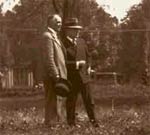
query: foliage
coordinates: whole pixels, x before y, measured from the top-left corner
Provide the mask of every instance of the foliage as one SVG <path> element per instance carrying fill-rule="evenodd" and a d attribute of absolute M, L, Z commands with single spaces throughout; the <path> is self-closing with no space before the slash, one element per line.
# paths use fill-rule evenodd
<path fill-rule="evenodd" d="M 107 13 L 100 7 L 97 12 L 95 18 L 97 28 L 98 33 L 99 31 L 97 39 L 95 39 L 97 45 L 96 48 L 99 53 L 99 63 L 101 67 L 99 70 L 104 71 L 115 71 L 116 61 L 117 63 L 118 58 L 118 54 L 120 43 L 120 35 L 116 32 L 115 32 L 118 28 L 118 22 L 116 18 L 115 17 L 111 17 L 110 14 Z M 93 25 L 95 25 L 94 23 Z"/>
<path fill-rule="evenodd" d="M 107 106 L 103 105 L 104 106 L 100 106 L 96 105 L 96 111 L 99 124 L 99 128 L 93 128 L 91 124 L 89 123 L 86 115 L 81 108 L 78 109 L 77 124 L 79 124 L 75 127 L 70 127 L 65 123 L 57 123 L 54 125 L 50 127 L 51 126 L 45 126 L 43 116 L 44 112 L 42 108 L 40 109 L 36 107 L 24 108 L 20 108 L 10 109 L 6 108 L 0 109 L 0 126 L 1 134 L 9 135 L 10 134 L 16 135 L 20 134 L 33 135 L 37 134 L 42 135 L 42 134 L 61 135 L 70 135 L 68 134 L 77 135 L 84 135 L 82 134 L 91 135 L 144 135 L 149 135 L 150 131 L 149 128 L 149 124 L 150 120 L 149 113 L 150 110 L 149 105 L 145 106 L 141 106 L 131 105 L 133 106 L 124 105 L 120 107 L 115 106 L 115 109 L 113 113 L 111 109 L 111 108 Z"/>
<path fill-rule="evenodd" d="M 141 4 L 133 6 L 128 12 L 127 16 L 123 19 L 121 24 L 119 24 L 117 18 L 113 17 L 109 14 L 105 12 L 103 8 L 97 4 L 95 0 L 38 0 L 22 0 L 22 5 L 15 7 L 16 14 L 9 12 L 4 16 L 6 17 L 1 17 L 12 21 L 5 24 L 9 29 L 6 30 L 10 46 L 10 52 L 13 54 L 9 55 L 14 57 L 14 65 L 22 63 L 31 63 L 34 61 L 38 61 L 37 57 L 35 58 L 38 54 L 38 46 L 37 41 L 39 41 L 38 32 L 42 32 L 46 25 L 46 19 L 48 14 L 56 12 L 62 14 L 64 23 L 67 17 L 77 17 L 84 29 L 81 35 L 86 41 L 89 47 L 89 49 L 93 58 L 93 65 L 97 70 L 102 71 L 118 71 L 124 73 L 126 76 L 126 78 L 131 78 L 140 75 L 145 67 L 145 44 L 146 46 L 145 32 L 125 32 L 121 33 L 117 30 L 140 29 L 145 29 L 145 20 L 149 19 L 149 8 L 146 6 L 149 4 L 149 0 L 143 0 Z M 30 59 L 34 58 L 36 59 Z"/>
<path fill-rule="evenodd" d="M 9 43 L 10 53 L 12 54 L 11 56 L 13 57 L 14 61 L 13 65 L 16 65 L 30 63 L 32 62 L 32 58 L 36 55 L 35 52 L 36 52 L 37 44 L 35 41 L 37 40 L 38 31 L 42 31 L 45 28 L 47 15 L 52 12 L 53 14 L 54 10 L 50 0 L 44 1 L 46 0 L 21 0 L 21 6 L 16 5 L 14 8 L 15 13 L 9 11 L 5 14 L 6 15 L 0 18 L 7 20 L 8 20 L 6 24 L 5 22 L 5 27 L 7 28 L 5 31 L 7 35 L 7 39 Z"/>
<path fill-rule="evenodd" d="M 114 28 L 114 25 L 117 25 L 116 18 L 111 18 L 110 14 L 106 13 L 102 7 L 99 7 L 95 0 L 77 0 L 79 1 L 71 0 L 52 0 L 54 1 L 49 0 L 45 1 L 46 0 L 35 0 L 29 1 L 23 0 L 21 1 L 22 5 L 20 6 L 16 6 L 14 10 L 15 10 L 16 14 L 9 12 L 8 11 L 4 18 L 12 20 L 14 20 L 7 24 L 11 30 L 7 31 L 7 35 L 9 36 L 9 40 L 11 44 L 10 49 L 12 54 L 14 58 L 14 65 L 22 63 L 31 63 L 32 61 L 33 56 L 36 55 L 37 51 L 35 48 L 39 48 L 36 42 L 37 34 L 37 32 L 33 29 L 40 31 L 41 31 L 45 28 L 47 15 L 50 13 L 58 12 L 63 15 L 63 20 L 64 22 L 66 18 L 71 17 L 77 17 L 84 28 L 85 28 L 83 32 L 88 34 L 93 35 L 91 39 L 86 39 L 87 43 L 89 41 L 90 46 L 94 46 L 92 47 L 92 51 L 96 53 L 98 61 L 103 61 L 99 64 L 107 65 L 105 64 L 105 60 L 110 58 L 115 59 L 110 61 L 115 61 L 117 53 L 114 56 L 114 52 L 116 52 L 117 47 L 115 44 L 116 40 L 112 36 L 116 34 L 107 34 L 109 33 L 102 34 L 102 37 L 100 37 L 99 32 L 102 29 L 110 29 Z M 108 36 L 110 40 L 111 41 L 106 41 Z M 114 41 L 113 45 L 110 44 L 112 44 L 112 40 Z M 25 29 L 31 29 L 27 31 Z M 90 21 L 87 21 L 87 17 L 88 19 Z M 116 51 L 111 51 L 114 50 Z M 24 53 L 21 52 L 23 51 Z"/>
<path fill-rule="evenodd" d="M 145 43 L 146 45 L 145 33 L 147 32 L 143 31 L 133 31 L 136 29 L 145 29 L 144 13 L 141 4 L 137 5 L 135 5 L 129 10 L 127 15 L 122 21 L 121 25 L 120 25 L 122 30 L 127 30 L 127 31 L 122 33 L 121 36 L 121 43 L 122 49 L 121 49 L 119 54 L 120 58 L 119 64 L 120 68 L 120 71 L 124 73 L 126 77 L 127 81 L 128 80 L 131 78 L 135 78 L 139 79 L 143 72 L 145 67 Z"/>
<path fill-rule="evenodd" d="M 150 19 L 150 8 L 149 10 L 150 1 L 148 0 L 143 0 L 142 3 L 142 11 L 143 9 L 145 19 Z"/>

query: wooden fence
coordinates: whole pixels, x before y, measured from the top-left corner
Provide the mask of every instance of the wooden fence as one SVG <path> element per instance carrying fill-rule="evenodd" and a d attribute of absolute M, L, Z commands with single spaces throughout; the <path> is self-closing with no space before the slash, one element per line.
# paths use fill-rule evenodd
<path fill-rule="evenodd" d="M 33 74 L 29 68 L 27 67 L 15 67 L 11 68 L 8 68 L 7 72 L 4 75 L 1 79 L 1 85 L 3 86 L 0 86 L 4 89 L 19 88 L 32 88 L 34 84 L 33 75 Z"/>

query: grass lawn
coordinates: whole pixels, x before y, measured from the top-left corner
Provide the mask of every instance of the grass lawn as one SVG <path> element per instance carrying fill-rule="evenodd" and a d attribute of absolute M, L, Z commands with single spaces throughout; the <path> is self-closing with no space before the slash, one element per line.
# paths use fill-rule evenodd
<path fill-rule="evenodd" d="M 14 107 L 10 105 L 7 106 L 7 101 L 1 106 L 0 111 L 0 135 L 150 135 L 150 115 L 149 91 L 149 87 L 144 86 L 135 84 L 130 85 L 116 86 L 110 85 L 106 86 L 95 84 L 91 86 L 93 95 L 95 99 L 95 110 L 98 120 L 99 124 L 99 128 L 93 128 L 89 122 L 85 111 L 83 105 L 80 105 L 81 101 L 78 102 L 77 109 L 77 122 L 78 126 L 72 128 L 68 127 L 66 123 L 57 123 L 52 127 L 46 127 L 44 124 L 44 110 L 42 106 L 43 101 L 41 105 L 31 104 L 31 106 L 26 105 L 28 101 L 24 100 L 24 104 L 23 102 Z M 39 101 L 35 103 L 41 103 Z M 2 103 L 2 99 L 0 103 Z M 21 97 L 20 99 L 21 102 Z"/>

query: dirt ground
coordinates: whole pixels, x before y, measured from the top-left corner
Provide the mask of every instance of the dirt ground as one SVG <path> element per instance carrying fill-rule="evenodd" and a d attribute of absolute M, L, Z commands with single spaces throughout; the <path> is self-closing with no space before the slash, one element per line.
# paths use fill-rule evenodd
<path fill-rule="evenodd" d="M 98 92 L 100 88 L 95 86 L 96 91 L 94 93 L 95 101 L 96 107 L 95 105 L 95 110 L 99 125 L 99 128 L 94 128 L 89 122 L 85 111 L 83 105 L 80 105 L 82 101 L 79 101 L 77 108 L 77 127 L 70 127 L 65 123 L 57 123 L 52 127 L 48 127 L 44 125 L 44 111 L 43 107 L 44 103 L 44 100 L 42 96 L 18 97 L 0 98 L 0 135 L 72 135 L 130 135 L 150 135 L 150 105 L 149 101 L 148 92 L 149 88 L 146 88 L 142 86 L 131 86 L 127 87 L 121 86 L 118 90 L 111 88 L 101 88 L 101 92 Z M 108 89 L 112 89 L 111 93 Z"/>

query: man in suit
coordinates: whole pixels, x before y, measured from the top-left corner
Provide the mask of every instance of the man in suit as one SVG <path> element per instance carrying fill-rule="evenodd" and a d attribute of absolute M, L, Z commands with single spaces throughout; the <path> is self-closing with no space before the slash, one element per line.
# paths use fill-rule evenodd
<path fill-rule="evenodd" d="M 89 79 L 90 67 L 90 57 L 87 46 L 86 45 L 84 41 L 84 40 L 79 38 L 79 33 L 82 28 L 82 27 L 78 25 L 78 21 L 77 18 L 69 18 L 65 24 L 64 29 L 65 33 L 65 37 L 63 37 L 63 42 L 66 48 L 67 52 L 67 65 L 68 79 L 72 84 L 72 89 L 70 94 L 67 99 L 66 105 L 67 109 L 67 120 L 69 125 L 75 125 L 75 109 L 77 98 L 80 91 L 87 113 L 91 123 L 96 127 L 98 127 L 98 123 L 96 121 L 94 111 L 94 106 L 90 91 L 89 86 L 90 77 Z"/>
<path fill-rule="evenodd" d="M 58 34 L 60 32 L 62 24 L 62 21 L 60 16 L 56 14 L 48 16 L 47 26 L 48 26 L 46 31 L 44 32 L 42 42 L 42 58 L 44 75 L 43 77 L 44 81 L 45 95 L 45 124 L 52 124 L 56 122 L 58 117 L 61 118 L 61 104 L 63 99 L 60 97 L 56 96 L 54 89 L 55 85 L 59 79 L 60 78 L 67 79 L 67 72 L 65 60 L 66 55 L 65 57 L 66 52 L 65 48 L 59 39 Z"/>

